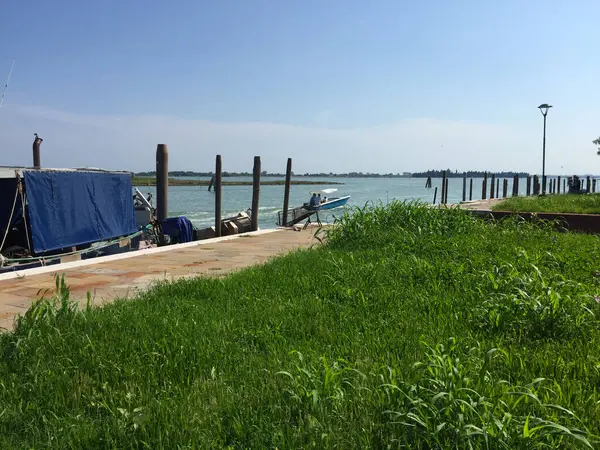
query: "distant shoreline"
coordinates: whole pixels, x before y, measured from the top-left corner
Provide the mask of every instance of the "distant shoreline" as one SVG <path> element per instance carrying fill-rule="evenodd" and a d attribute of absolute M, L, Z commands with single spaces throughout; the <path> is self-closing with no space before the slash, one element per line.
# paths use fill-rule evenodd
<path fill-rule="evenodd" d="M 292 177 L 297 178 L 410 178 L 410 174 L 379 174 L 355 172 L 349 173 L 299 173 L 292 173 Z M 209 178 L 213 176 L 214 172 L 197 172 L 175 171 L 169 171 L 169 177 L 204 177 Z M 252 177 L 254 174 L 247 172 L 222 172 L 222 178 L 235 177 Z M 285 178 L 285 173 L 267 173 L 263 172 L 260 177 L 267 178 Z M 143 178 L 156 176 L 155 172 L 151 171 L 149 172 L 143 172 L 133 173 L 133 177 Z"/>
<path fill-rule="evenodd" d="M 197 180 L 183 179 L 175 177 L 171 177 L 169 180 L 169 186 L 208 186 L 211 180 Z M 134 176 L 132 179 L 132 186 L 156 186 L 156 177 L 142 177 Z M 344 184 L 340 182 L 305 180 L 291 180 L 291 185 L 339 185 Z M 252 186 L 252 181 L 223 181 L 222 186 Z M 285 185 L 285 180 L 261 180 L 261 185 Z"/>

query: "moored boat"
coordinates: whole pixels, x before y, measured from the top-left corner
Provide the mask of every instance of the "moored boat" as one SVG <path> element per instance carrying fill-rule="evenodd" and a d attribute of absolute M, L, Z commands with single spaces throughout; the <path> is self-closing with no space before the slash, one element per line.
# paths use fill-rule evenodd
<path fill-rule="evenodd" d="M 322 199 L 320 204 L 316 206 L 310 206 L 310 203 L 306 203 L 304 206 L 310 209 L 315 210 L 327 210 L 336 208 L 344 206 L 348 201 L 350 199 L 350 195 L 339 197 L 326 197 L 326 195 L 330 194 L 338 190 L 334 188 L 330 188 L 328 189 L 324 189 L 320 191 L 314 191 L 310 194 L 316 194 L 322 196 Z"/>
<path fill-rule="evenodd" d="M 312 215 L 317 215 L 317 222 L 319 222 L 318 213 L 320 211 L 338 208 L 346 205 L 351 196 L 350 195 L 339 197 L 324 197 L 338 190 L 334 188 L 330 188 L 311 192 L 311 195 L 323 195 L 322 199 L 320 204 L 311 206 L 309 201 L 301 206 L 288 210 L 287 220 L 283 220 L 282 211 L 278 211 L 277 225 L 280 226 L 285 225 L 289 226 L 294 225 L 306 219 L 308 224 Z"/>

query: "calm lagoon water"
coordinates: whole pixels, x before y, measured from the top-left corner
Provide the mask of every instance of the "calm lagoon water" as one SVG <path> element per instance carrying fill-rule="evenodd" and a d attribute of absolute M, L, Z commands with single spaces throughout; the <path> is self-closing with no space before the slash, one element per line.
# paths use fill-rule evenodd
<path fill-rule="evenodd" d="M 329 196 L 340 196 L 351 195 L 348 206 L 363 206 L 368 202 L 380 202 L 385 203 L 394 200 L 408 200 L 419 199 L 429 203 L 433 201 L 434 189 L 438 186 L 437 203 L 439 203 L 441 191 L 441 179 L 432 179 L 432 189 L 425 188 L 426 178 L 337 178 L 333 179 L 311 178 L 311 180 L 325 180 L 344 183 L 340 185 L 292 185 L 290 195 L 290 209 L 309 201 L 311 191 L 335 187 L 339 191 Z M 206 186 L 170 186 L 168 193 L 169 216 L 187 216 L 197 227 L 207 227 L 214 224 L 214 193 L 208 191 Z M 259 218 L 259 226 L 264 229 L 276 227 L 277 212 L 281 210 L 283 205 L 284 186 L 266 186 L 262 185 L 260 191 Z M 232 216 L 251 207 L 252 186 L 222 186 L 222 218 Z M 462 200 L 462 178 L 449 178 L 448 203 L 456 203 Z M 482 178 L 473 178 L 473 200 L 481 199 Z M 332 222 L 335 216 L 343 212 L 341 208 L 319 216 L 323 222 Z M 155 205 L 156 193 L 155 187 L 139 186 L 141 193 L 151 193 Z M 520 194 L 524 195 L 526 190 L 526 179 L 520 179 Z M 251 177 L 228 178 L 223 181 L 251 181 Z M 512 177 L 509 181 L 508 196 L 512 191 Z M 467 179 L 467 201 L 469 196 L 469 179 Z M 502 179 L 500 185 L 500 195 L 502 191 Z M 267 180 L 277 180 L 270 176 Z"/>

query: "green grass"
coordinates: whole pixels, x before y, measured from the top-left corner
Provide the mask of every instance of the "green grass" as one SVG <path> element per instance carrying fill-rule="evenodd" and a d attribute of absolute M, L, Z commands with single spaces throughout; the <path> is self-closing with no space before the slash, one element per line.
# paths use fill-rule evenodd
<path fill-rule="evenodd" d="M 14 332 L 0 336 L 0 448 L 446 448 L 590 448 L 598 444 L 600 421 L 600 305 L 594 297 L 600 286 L 597 257 L 600 243 L 596 236 L 556 232 L 514 220 L 485 223 L 457 209 L 437 210 L 426 206 L 394 203 L 355 211 L 329 231 L 328 244 L 313 250 L 304 250 L 221 279 L 195 279 L 160 285 L 133 301 L 119 301 L 105 307 L 76 311 L 68 300 L 68 288 L 63 284 L 54 299 L 40 301 L 19 321 Z"/>
<path fill-rule="evenodd" d="M 529 212 L 573 213 L 580 214 L 600 214 L 600 194 L 579 195 L 571 194 L 563 194 L 561 195 L 549 195 L 541 197 L 516 197 L 507 199 L 493 206 L 492 209 L 496 211 Z"/>

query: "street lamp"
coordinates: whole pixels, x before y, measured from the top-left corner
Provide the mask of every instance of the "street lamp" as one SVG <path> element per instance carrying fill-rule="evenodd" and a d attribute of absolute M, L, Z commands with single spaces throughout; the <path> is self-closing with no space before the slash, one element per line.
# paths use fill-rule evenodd
<path fill-rule="evenodd" d="M 546 117 L 549 109 L 553 105 L 546 104 L 542 104 L 538 107 L 544 118 L 543 141 L 543 155 L 542 178 L 542 195 L 546 195 L 546 190 L 545 167 L 545 155 L 546 133 Z"/>

